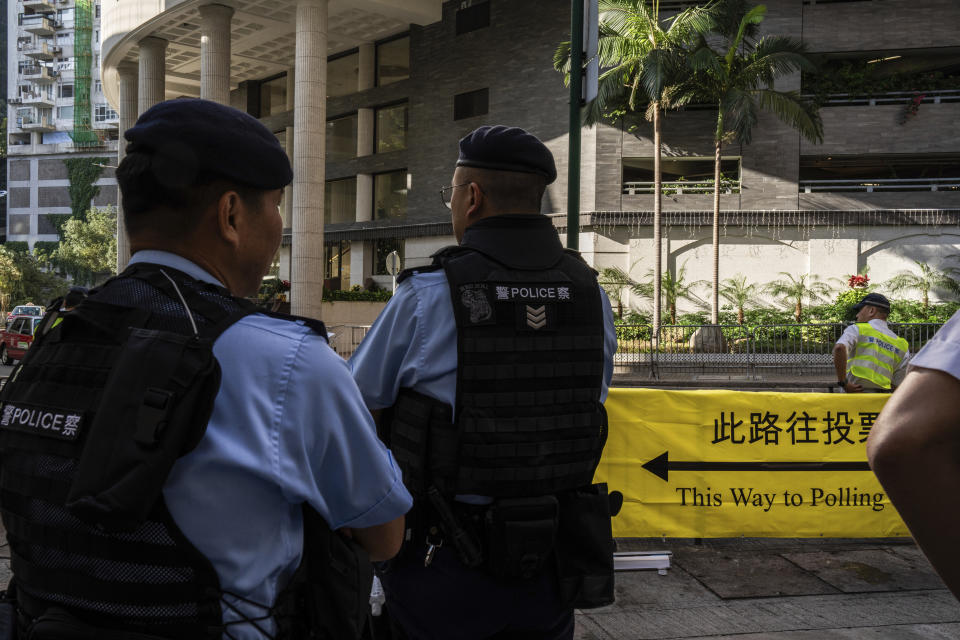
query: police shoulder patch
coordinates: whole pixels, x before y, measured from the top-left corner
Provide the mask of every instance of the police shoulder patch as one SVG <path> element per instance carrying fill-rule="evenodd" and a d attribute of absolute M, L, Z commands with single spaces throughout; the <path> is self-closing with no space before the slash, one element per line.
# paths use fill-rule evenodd
<path fill-rule="evenodd" d="M 52 407 L 43 407 L 21 403 L 8 402 L 3 404 L 0 413 L 0 428 L 71 441 L 76 440 L 81 432 L 84 422 L 82 413 L 71 410 Z"/>

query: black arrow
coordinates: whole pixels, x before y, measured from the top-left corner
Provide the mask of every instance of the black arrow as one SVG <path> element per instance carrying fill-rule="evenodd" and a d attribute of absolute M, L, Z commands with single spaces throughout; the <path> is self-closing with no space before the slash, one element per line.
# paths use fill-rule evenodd
<path fill-rule="evenodd" d="M 819 471 L 823 470 L 838 471 L 870 471 L 870 466 L 867 462 L 758 462 L 745 462 L 669 461 L 667 451 L 641 466 L 666 482 L 669 470 L 678 471 Z"/>

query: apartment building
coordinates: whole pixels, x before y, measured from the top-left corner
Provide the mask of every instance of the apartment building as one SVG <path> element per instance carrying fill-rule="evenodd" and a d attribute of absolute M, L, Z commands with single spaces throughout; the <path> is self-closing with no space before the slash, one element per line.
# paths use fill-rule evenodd
<path fill-rule="evenodd" d="M 119 0 L 104 8 L 104 88 L 107 99 L 125 123 L 159 99 L 185 95 L 211 97 L 249 111 L 269 126 L 291 153 L 297 177 L 288 192 L 281 276 L 294 281 L 293 302 L 316 299 L 321 286 L 344 288 L 373 281 L 388 284 L 384 256 L 396 249 L 407 267 L 425 263 L 434 250 L 452 241 L 449 217 L 436 192 L 450 181 L 459 138 L 480 124 L 517 124 L 540 136 L 554 152 L 561 178 L 548 189 L 542 212 L 554 215 L 561 236 L 566 232 L 567 91 L 551 63 L 556 44 L 569 38 L 569 3 L 561 0 L 419 0 L 412 2 L 361 0 L 347 5 L 320 0 L 243 0 L 220 5 L 194 1 L 168 2 L 162 11 Z M 823 103 L 825 142 L 814 146 L 771 116 L 761 118 L 750 145 L 728 145 L 724 151 L 720 278 L 743 272 L 752 281 L 767 282 L 780 271 L 840 278 L 868 266 L 872 279 L 881 281 L 918 259 L 939 266 L 959 264 L 952 256 L 960 251 L 960 97 L 954 82 L 960 74 L 960 4 L 945 0 L 770 0 L 762 32 L 798 38 L 838 78 L 869 65 L 876 83 L 849 92 L 799 76 L 786 79 L 780 87 L 818 94 Z M 652 267 L 652 137 L 649 124 L 618 122 L 581 131 L 580 248 L 595 267 L 619 266 L 639 279 Z M 664 202 L 664 255 L 669 270 L 686 266 L 688 279 L 709 278 L 713 113 L 708 107 L 669 113 L 664 122 L 664 179 L 670 183 Z M 694 3 L 661 1 L 661 11 L 677 10 Z M 899 75 L 907 90 L 878 80 Z"/>
<path fill-rule="evenodd" d="M 118 146 L 118 115 L 104 97 L 100 75 L 100 2 L 92 0 L 7 0 L 7 187 L 7 241 L 26 241 L 32 249 L 39 242 L 58 241 L 57 223 L 72 212 L 70 185 L 91 181 L 100 190 L 88 205 L 104 206 L 117 204 L 117 188 L 113 174 Z"/>

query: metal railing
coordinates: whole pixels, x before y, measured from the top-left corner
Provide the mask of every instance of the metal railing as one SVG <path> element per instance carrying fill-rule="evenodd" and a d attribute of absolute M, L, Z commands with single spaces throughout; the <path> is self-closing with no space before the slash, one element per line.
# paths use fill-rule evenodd
<path fill-rule="evenodd" d="M 864 192 L 905 191 L 955 191 L 960 190 L 960 177 L 949 177 L 945 178 L 917 178 L 895 179 L 875 179 L 871 178 L 834 180 L 799 180 L 799 190 L 804 193 L 821 192 L 851 191 Z"/>
<path fill-rule="evenodd" d="M 839 323 L 818 324 L 738 325 L 664 325 L 654 334 L 651 325 L 617 325 L 618 350 L 615 360 L 615 373 L 660 379 L 708 380 L 712 377 L 754 379 L 790 379 L 820 377 L 831 382 L 835 373 L 831 350 L 848 324 Z M 943 326 L 938 323 L 890 323 L 891 330 L 908 341 L 910 352 L 915 353 Z"/>
<path fill-rule="evenodd" d="M 330 345 L 338 355 L 347 360 L 351 356 L 365 336 L 371 325 L 357 325 L 341 324 L 328 327 L 328 333 L 332 336 L 330 339 Z"/>
<path fill-rule="evenodd" d="M 714 190 L 712 178 L 709 183 L 702 181 L 662 181 L 661 190 L 664 195 L 685 194 L 711 194 Z M 626 195 L 654 194 L 655 182 L 631 181 L 622 183 L 622 193 Z M 721 193 L 732 194 L 740 193 L 741 187 L 739 180 L 721 179 Z"/>
<path fill-rule="evenodd" d="M 615 373 L 659 379 L 686 379 L 707 381 L 711 378 L 766 380 L 806 378 L 822 378 L 826 381 L 833 381 L 835 371 L 832 359 L 832 348 L 848 325 L 843 323 L 805 324 L 735 325 L 662 325 L 655 335 L 650 324 L 616 325 L 618 348 L 614 359 Z M 342 324 L 329 326 L 330 345 L 342 358 L 349 359 L 371 326 Z M 890 323 L 890 329 L 908 341 L 910 353 L 914 354 L 927 343 L 941 327 L 941 323 Z M 717 340 L 717 330 L 723 338 Z"/>
<path fill-rule="evenodd" d="M 943 90 L 939 90 L 895 92 L 881 92 L 870 94 L 852 94 L 846 93 L 828 94 L 823 105 L 828 106 L 873 106 L 887 104 L 908 104 L 919 98 L 919 102 L 936 104 L 960 101 L 960 90 Z M 806 93 L 804 97 L 811 98 L 816 97 Z"/>

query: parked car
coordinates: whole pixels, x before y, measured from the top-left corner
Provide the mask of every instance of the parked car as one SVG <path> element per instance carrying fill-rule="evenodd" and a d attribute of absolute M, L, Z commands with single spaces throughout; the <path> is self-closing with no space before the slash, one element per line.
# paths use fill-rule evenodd
<path fill-rule="evenodd" d="M 6 330 L 0 331 L 0 362 L 4 365 L 11 365 L 13 361 L 22 359 L 32 343 L 35 330 L 43 318 L 29 315 L 22 315 L 12 319 Z"/>
<path fill-rule="evenodd" d="M 17 305 L 8 315 L 6 319 L 7 327 L 15 318 L 24 316 L 33 317 L 42 317 L 45 311 L 44 307 L 27 303 L 26 305 Z"/>

